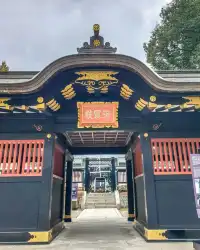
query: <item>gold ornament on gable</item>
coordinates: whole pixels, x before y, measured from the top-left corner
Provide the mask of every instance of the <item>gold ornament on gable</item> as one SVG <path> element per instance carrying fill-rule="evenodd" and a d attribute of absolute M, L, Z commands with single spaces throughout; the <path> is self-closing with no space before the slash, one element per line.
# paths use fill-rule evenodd
<path fill-rule="evenodd" d="M 119 73 L 118 72 L 110 71 L 79 71 L 81 72 L 76 72 L 77 76 L 78 74 L 79 76 L 75 81 L 76 84 L 79 84 L 86 87 L 88 93 L 95 93 L 95 91 L 100 91 L 100 93 L 107 93 L 110 86 L 118 84 L 118 79 L 114 76 Z"/>
<path fill-rule="evenodd" d="M 69 100 L 76 96 L 76 94 L 72 84 L 67 85 L 62 91 L 61 89 L 61 93 L 65 99 Z"/>
<path fill-rule="evenodd" d="M 60 108 L 61 107 L 59 103 L 53 98 L 54 99 L 52 99 L 48 102 L 45 104 L 53 111 L 58 111 Z"/>
<path fill-rule="evenodd" d="M 138 111 L 142 111 L 148 104 L 148 102 L 141 98 L 136 102 L 135 107 Z"/>
<path fill-rule="evenodd" d="M 130 88 L 129 89 L 128 85 L 124 84 L 123 83 L 120 91 L 120 96 L 124 98 L 125 100 L 129 100 L 132 95 L 134 91 Z"/>

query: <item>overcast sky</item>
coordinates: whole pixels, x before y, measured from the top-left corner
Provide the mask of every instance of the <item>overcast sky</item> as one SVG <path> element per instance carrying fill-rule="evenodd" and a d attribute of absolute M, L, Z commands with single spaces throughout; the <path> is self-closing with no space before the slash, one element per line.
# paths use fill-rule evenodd
<path fill-rule="evenodd" d="M 0 61 L 6 60 L 11 70 L 40 70 L 56 59 L 63 56 L 76 53 L 76 48 L 82 46 L 83 41 L 89 41 L 89 38 L 92 34 L 92 25 L 98 22 L 101 26 L 101 33 L 104 37 L 105 41 L 109 41 L 111 45 L 118 48 L 118 52 L 135 57 L 145 62 L 145 55 L 143 49 L 143 42 L 148 41 L 151 32 L 159 18 L 160 9 L 171 0 L 75 0 L 0 0 Z"/>

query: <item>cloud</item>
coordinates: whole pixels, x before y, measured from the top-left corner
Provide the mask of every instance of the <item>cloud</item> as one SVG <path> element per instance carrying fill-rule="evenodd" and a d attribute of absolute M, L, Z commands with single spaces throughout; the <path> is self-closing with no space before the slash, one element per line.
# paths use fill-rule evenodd
<path fill-rule="evenodd" d="M 159 14 L 162 6 L 166 4 L 170 0 L 142 0 L 138 1 L 130 0 L 102 0 L 100 1 L 88 0 L 9 0 L 0 0 L 0 32 L 1 36 L 0 41 L 0 60 L 6 60 L 12 70 L 41 70 L 50 63 L 56 59 L 63 56 L 76 53 L 76 48 L 81 46 L 84 41 L 89 41 L 89 38 L 92 34 L 92 25 L 98 22 L 101 26 L 101 35 L 114 46 L 118 47 L 118 52 L 124 54 L 132 56 L 144 61 L 145 57 L 143 49 L 143 42 L 148 41 L 151 32 L 159 18 Z"/>

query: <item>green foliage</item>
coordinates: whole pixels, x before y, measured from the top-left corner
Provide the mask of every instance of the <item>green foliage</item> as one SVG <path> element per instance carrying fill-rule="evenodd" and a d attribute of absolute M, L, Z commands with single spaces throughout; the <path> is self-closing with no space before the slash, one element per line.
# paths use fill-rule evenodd
<path fill-rule="evenodd" d="M 5 61 L 2 61 L 2 64 L 0 66 L 0 72 L 8 72 L 9 71 L 9 67 L 7 65 Z"/>
<path fill-rule="evenodd" d="M 117 186 L 117 190 L 120 192 L 127 192 L 127 184 L 120 184 Z"/>
<path fill-rule="evenodd" d="M 160 70 L 166 70 L 189 69 L 200 69 L 200 0 L 172 0 L 172 2 L 162 9 L 160 14 L 161 22 L 157 24 L 155 28 L 152 32 L 150 39 L 148 43 L 144 43 L 144 49 L 146 53 L 147 61 L 153 68 Z"/>

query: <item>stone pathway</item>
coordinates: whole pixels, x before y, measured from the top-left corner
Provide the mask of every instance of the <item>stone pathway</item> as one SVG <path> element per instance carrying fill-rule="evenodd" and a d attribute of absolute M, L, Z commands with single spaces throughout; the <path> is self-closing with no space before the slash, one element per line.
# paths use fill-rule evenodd
<path fill-rule="evenodd" d="M 115 208 L 104 208 L 102 209 L 86 209 L 77 217 L 77 221 L 88 221 L 89 223 L 97 221 L 118 220 L 119 218 L 123 218 L 123 217 L 119 211 Z"/>
<path fill-rule="evenodd" d="M 0 246 L 0 250 L 6 250 L 11 249 L 16 250 L 33 249 L 37 250 L 41 249 L 46 250 L 50 249 L 63 250 L 131 250 L 135 249 L 136 250 L 192 250 L 192 243 L 148 243 L 144 241 L 141 237 L 133 228 L 132 223 L 128 223 L 126 219 L 121 214 L 117 209 L 87 209 L 82 212 L 74 221 L 73 223 L 68 223 L 63 231 L 50 245 L 16 246 Z"/>

